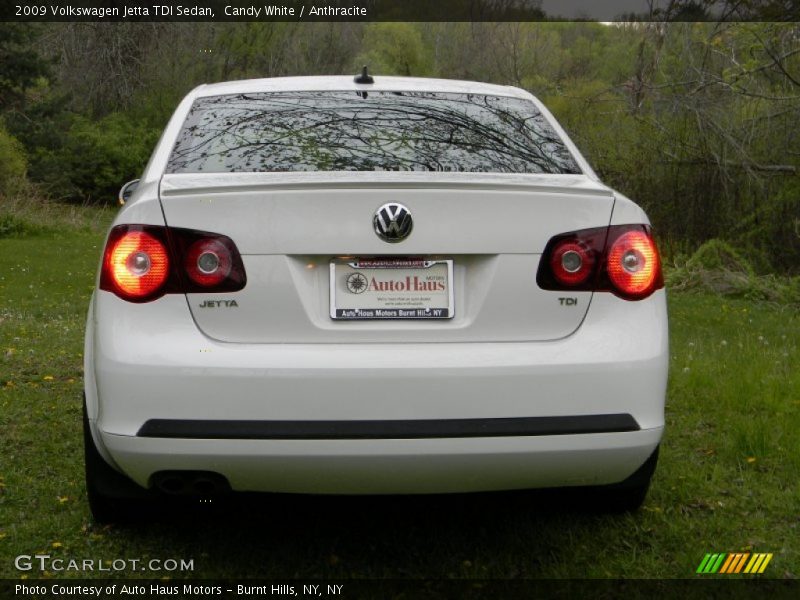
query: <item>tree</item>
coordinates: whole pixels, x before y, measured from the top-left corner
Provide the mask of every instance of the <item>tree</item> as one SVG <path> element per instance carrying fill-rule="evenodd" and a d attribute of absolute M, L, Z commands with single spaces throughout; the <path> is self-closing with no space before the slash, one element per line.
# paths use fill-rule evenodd
<path fill-rule="evenodd" d="M 363 52 L 357 61 L 369 65 L 371 70 L 375 73 L 409 76 L 423 76 L 429 74 L 430 64 L 420 31 L 413 23 L 386 23 L 380 22 L 367 25 L 364 32 Z"/>
<path fill-rule="evenodd" d="M 25 90 L 34 84 L 38 78 L 48 75 L 48 64 L 34 51 L 33 44 L 38 35 L 38 30 L 34 25 L 27 23 L 4 23 L 0 29 L 0 112 L 19 106 L 23 100 Z"/>

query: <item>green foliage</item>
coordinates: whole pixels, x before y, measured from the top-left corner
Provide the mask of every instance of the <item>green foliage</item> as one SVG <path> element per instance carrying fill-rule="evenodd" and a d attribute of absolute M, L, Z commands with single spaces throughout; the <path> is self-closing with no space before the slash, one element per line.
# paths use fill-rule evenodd
<path fill-rule="evenodd" d="M 50 223 L 32 219 L 28 215 L 16 213 L 4 209 L 0 209 L 0 238 L 15 238 L 41 235 L 54 233 L 55 229 Z"/>
<path fill-rule="evenodd" d="M 223 59 L 221 79 L 236 79 L 260 76 L 269 69 L 269 63 L 273 53 L 280 52 L 281 48 L 286 49 L 290 23 L 270 23 L 266 26 L 260 23 L 244 23 L 234 27 L 221 30 L 214 45 L 218 57 Z"/>
<path fill-rule="evenodd" d="M 64 128 L 60 131 L 59 144 L 49 148 L 39 148 L 36 157 L 35 169 L 39 179 L 54 196 L 67 199 L 84 199 L 91 202 L 109 204 L 116 202 L 116 194 L 123 183 L 138 176 L 146 164 L 161 131 L 139 123 L 120 113 L 113 113 L 96 121 L 81 115 L 72 115 L 57 122 Z"/>
<path fill-rule="evenodd" d="M 25 146 L 28 177 L 58 198 L 112 200 L 119 185 L 139 173 L 155 141 L 180 99 L 197 84 L 239 78 L 313 74 L 354 74 L 365 62 L 375 75 L 435 76 L 520 86 L 543 98 L 604 181 L 645 208 L 660 238 L 673 247 L 694 248 L 708 239 L 724 239 L 745 255 L 757 274 L 776 272 L 800 274 L 800 138 L 796 134 L 800 110 L 800 27 L 797 23 L 757 22 L 728 23 L 723 27 L 710 23 L 518 23 L 284 23 L 122 23 L 78 28 L 68 24 L 49 24 L 47 45 L 36 43 L 37 26 L 13 25 L 0 29 L 0 108 L 10 134 Z M 48 79 L 39 55 L 45 47 L 60 62 Z M 688 2 L 681 9 L 700 15 L 699 4 Z"/>
<path fill-rule="evenodd" d="M 711 292 L 728 296 L 800 306 L 800 277 L 781 277 L 774 275 L 757 275 L 748 260 L 730 244 L 714 238 L 703 244 L 688 259 L 678 258 L 674 267 L 667 269 L 666 284 L 669 289 Z"/>
<path fill-rule="evenodd" d="M 728 243 L 717 239 L 712 239 L 700 246 L 696 251 L 686 262 L 687 269 L 700 270 L 734 271 L 746 275 L 754 275 L 752 267 L 742 255 Z"/>
<path fill-rule="evenodd" d="M 15 237 L 30 232 L 31 224 L 10 214 L 0 214 L 0 238 L 9 237 Z"/>
<path fill-rule="evenodd" d="M 68 204 L 50 200 L 43 196 L 35 185 L 23 183 L 11 196 L 0 193 L 0 238 L 23 238 L 57 233 L 94 232 L 104 232 L 115 209 L 103 207 L 93 207 Z"/>
<path fill-rule="evenodd" d="M 4 23 L 0 29 L 0 111 L 4 110 L 19 103 L 23 97 L 25 89 L 29 87 L 40 77 L 48 73 L 48 65 L 38 54 L 34 46 L 34 42 L 40 29 L 29 23 Z"/>
<path fill-rule="evenodd" d="M 800 182 L 796 176 L 770 182 L 760 197 L 760 201 L 746 218 L 741 219 L 733 231 L 739 244 L 748 251 L 757 273 L 769 273 L 779 271 L 787 271 L 800 274 Z"/>
<path fill-rule="evenodd" d="M 0 194 L 9 194 L 16 190 L 25 176 L 27 168 L 27 162 L 22 145 L 4 129 L 0 121 Z"/>
<path fill-rule="evenodd" d="M 118 188 L 127 181 L 138 176 L 144 167 L 158 139 L 160 132 L 143 128 L 122 114 L 114 113 L 96 122 L 82 116 L 75 116 L 61 158 L 62 164 L 66 164 L 69 170 L 69 181 L 83 197 L 114 204 Z"/>
<path fill-rule="evenodd" d="M 397 22 L 381 22 L 368 24 L 364 31 L 363 51 L 356 61 L 358 65 L 367 64 L 372 72 L 389 75 L 414 76 L 424 76 L 429 74 L 430 66 L 425 50 L 421 33 L 416 24 Z"/>

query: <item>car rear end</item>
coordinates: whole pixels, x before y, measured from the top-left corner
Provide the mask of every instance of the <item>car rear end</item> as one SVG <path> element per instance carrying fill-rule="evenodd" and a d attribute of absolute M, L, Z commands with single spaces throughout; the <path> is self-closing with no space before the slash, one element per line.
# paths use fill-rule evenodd
<path fill-rule="evenodd" d="M 635 204 L 600 183 L 546 110 L 521 90 L 476 84 L 385 78 L 367 86 L 342 78 L 307 78 L 228 84 L 196 90 L 175 113 L 132 201 L 121 211 L 109 235 L 87 327 L 86 382 L 88 425 L 102 459 L 143 488 L 190 489 L 199 481 L 241 491 L 332 493 L 426 493 L 613 484 L 629 479 L 654 454 L 662 435 L 667 356 L 666 308 L 659 263 L 646 216 Z"/>

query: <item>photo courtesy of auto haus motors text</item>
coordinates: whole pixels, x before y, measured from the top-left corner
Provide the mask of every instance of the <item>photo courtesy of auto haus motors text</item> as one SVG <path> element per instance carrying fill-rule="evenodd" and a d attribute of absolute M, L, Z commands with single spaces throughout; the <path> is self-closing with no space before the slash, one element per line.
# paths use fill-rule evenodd
<path fill-rule="evenodd" d="M 345 584 L 281 584 L 259 585 L 247 584 L 225 585 L 180 584 L 160 582 L 156 583 L 142 582 L 91 584 L 82 585 L 62 582 L 56 583 L 18 583 L 14 585 L 14 595 L 32 598 L 52 597 L 57 598 L 82 598 L 86 597 L 107 598 L 117 597 L 121 598 L 140 597 L 154 598 L 169 597 L 183 598 L 188 597 L 258 597 L 262 596 L 283 597 L 342 597 Z"/>

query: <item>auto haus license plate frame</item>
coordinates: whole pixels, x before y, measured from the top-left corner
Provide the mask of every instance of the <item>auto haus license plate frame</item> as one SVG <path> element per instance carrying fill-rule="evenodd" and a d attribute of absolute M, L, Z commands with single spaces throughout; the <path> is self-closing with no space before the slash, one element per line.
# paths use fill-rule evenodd
<path fill-rule="evenodd" d="M 403 258 L 333 259 L 330 264 L 330 317 L 334 320 L 435 320 L 450 319 L 454 317 L 453 259 Z"/>

